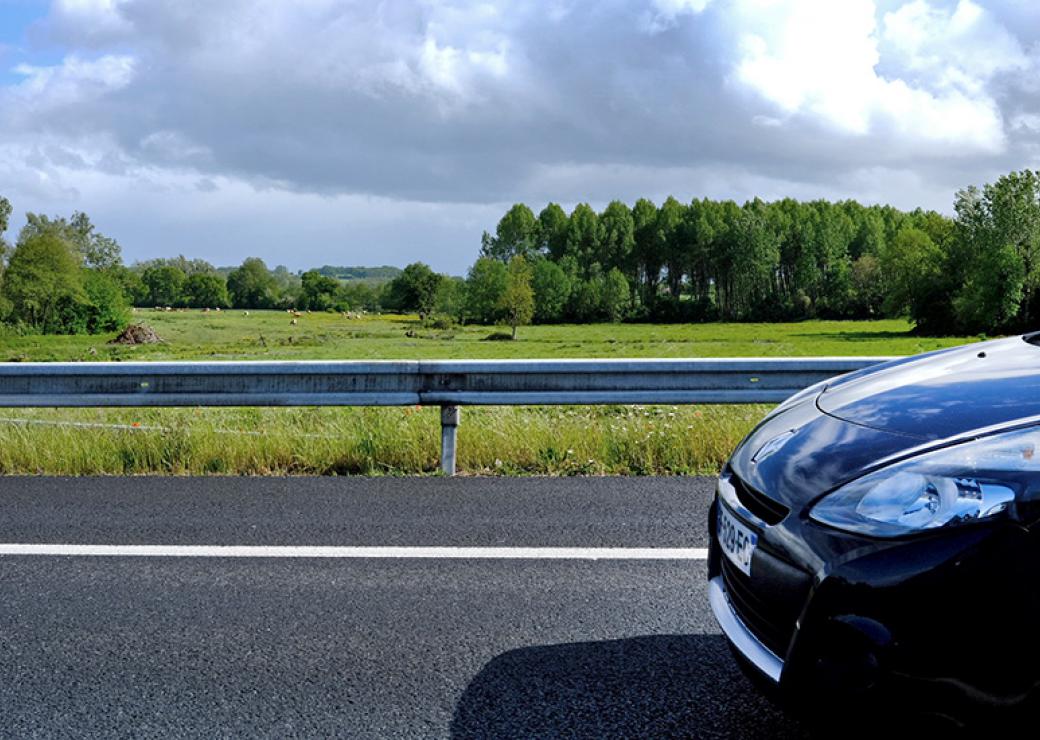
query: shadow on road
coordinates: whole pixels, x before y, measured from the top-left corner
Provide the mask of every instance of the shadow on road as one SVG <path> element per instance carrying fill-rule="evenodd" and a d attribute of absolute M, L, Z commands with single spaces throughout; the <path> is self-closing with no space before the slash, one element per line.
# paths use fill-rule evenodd
<path fill-rule="evenodd" d="M 521 737 L 711 737 L 770 738 L 803 737 L 802 728 L 759 695 L 738 669 L 723 638 L 717 635 L 682 636 L 664 635 L 609 641 L 540 646 L 509 651 L 493 659 L 474 677 L 457 703 L 452 724 L 452 738 Z"/>

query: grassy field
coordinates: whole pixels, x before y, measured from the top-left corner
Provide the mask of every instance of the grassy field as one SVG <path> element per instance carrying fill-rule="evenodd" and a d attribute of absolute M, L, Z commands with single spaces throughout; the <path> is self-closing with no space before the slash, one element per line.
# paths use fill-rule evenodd
<path fill-rule="evenodd" d="M 12 333 L 0 334 L 0 361 L 306 359 L 461 359 L 592 357 L 667 357 L 907 355 L 967 342 L 974 338 L 924 338 L 911 335 L 909 323 L 899 320 L 860 322 L 818 321 L 782 324 L 607 324 L 521 327 L 517 341 L 490 341 L 486 338 L 502 328 L 473 325 L 440 331 L 421 327 L 414 316 L 365 316 L 353 319 L 330 313 L 302 314 L 294 327 L 287 313 L 270 311 L 205 313 L 139 310 L 133 319 L 151 325 L 164 340 L 163 344 L 128 347 L 108 344 L 112 336 L 19 336 Z"/>
<path fill-rule="evenodd" d="M 0 334 L 0 361 L 497 358 L 878 355 L 910 354 L 973 341 L 974 337 L 933 339 L 912 336 L 905 321 L 791 323 L 787 324 L 618 325 L 523 327 L 517 342 L 485 340 L 495 327 L 465 327 L 442 331 L 422 328 L 412 316 L 371 316 L 351 319 L 335 314 L 303 314 L 294 327 L 284 312 L 168 313 L 139 310 L 135 319 L 150 324 L 164 340 L 162 344 L 131 347 L 107 344 L 111 337 L 49 337 Z M 411 474 L 436 472 L 439 452 L 438 410 L 412 407 L 381 409 L 68 409 L 0 410 L 0 474 Z M 465 408 L 459 434 L 459 468 L 464 474 L 690 474 L 715 472 L 741 437 L 768 409 L 767 405 L 766 406 Z"/>

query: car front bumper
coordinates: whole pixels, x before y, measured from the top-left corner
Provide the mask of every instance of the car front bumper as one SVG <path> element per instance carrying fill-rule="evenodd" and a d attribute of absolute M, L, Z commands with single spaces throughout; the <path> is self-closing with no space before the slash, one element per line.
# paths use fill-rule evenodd
<path fill-rule="evenodd" d="M 960 717 L 985 717 L 1013 706 L 1040 705 L 1040 649 L 1031 636 L 1040 617 L 1040 594 L 1032 565 L 1040 558 L 1040 544 L 1027 528 L 1008 522 L 995 526 L 962 527 L 943 533 L 895 541 L 876 540 L 833 530 L 809 521 L 804 511 L 791 510 L 781 521 L 768 524 L 748 510 L 733 488 L 733 479 L 723 474 L 711 512 L 708 564 L 708 593 L 713 614 L 745 670 L 767 691 L 775 688 L 785 701 L 837 707 L 869 699 L 879 706 L 895 706 L 913 696 L 914 706 L 940 707 Z M 733 567 L 718 545 L 715 522 L 720 505 L 759 535 L 749 577 Z"/>
<path fill-rule="evenodd" d="M 712 577 L 708 584 L 710 605 L 717 622 L 733 647 L 759 671 L 774 683 L 779 684 L 784 666 L 784 661 L 761 642 L 758 638 L 748 627 L 733 608 L 722 575 Z"/>

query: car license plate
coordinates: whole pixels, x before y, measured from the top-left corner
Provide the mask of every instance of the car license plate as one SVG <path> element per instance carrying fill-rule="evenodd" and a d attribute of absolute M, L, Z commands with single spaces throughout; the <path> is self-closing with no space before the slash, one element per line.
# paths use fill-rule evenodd
<path fill-rule="evenodd" d="M 751 563 L 752 555 L 757 545 L 757 535 L 742 524 L 720 504 L 716 506 L 718 511 L 717 524 L 717 537 L 722 551 L 729 560 L 747 575 L 751 576 Z"/>

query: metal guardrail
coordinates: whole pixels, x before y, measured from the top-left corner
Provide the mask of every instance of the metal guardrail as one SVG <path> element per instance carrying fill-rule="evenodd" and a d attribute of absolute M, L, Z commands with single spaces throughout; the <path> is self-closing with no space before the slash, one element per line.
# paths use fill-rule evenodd
<path fill-rule="evenodd" d="M 775 403 L 816 382 L 890 359 L 882 357 L 841 357 L 837 358 L 768 358 L 661 360 L 350 361 L 71 363 L 0 363 L 0 407 L 299 406 L 432 405 L 441 406 L 442 443 L 441 468 L 454 475 L 457 425 L 460 405 L 692 404 Z"/>

